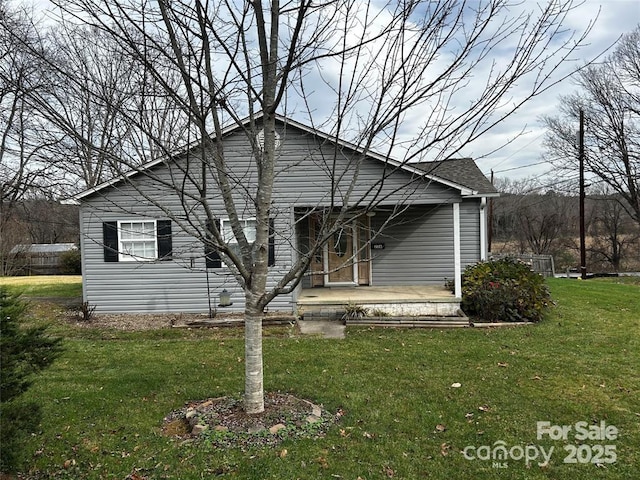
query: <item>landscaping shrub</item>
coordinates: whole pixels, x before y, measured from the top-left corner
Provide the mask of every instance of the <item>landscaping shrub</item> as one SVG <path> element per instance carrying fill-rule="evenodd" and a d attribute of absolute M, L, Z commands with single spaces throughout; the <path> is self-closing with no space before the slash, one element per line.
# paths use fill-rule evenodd
<path fill-rule="evenodd" d="M 515 259 L 507 257 L 502 259 L 476 263 L 466 268 L 462 278 L 462 309 L 469 315 L 491 322 L 540 321 L 552 303 L 549 291 L 542 276 L 532 271 L 528 265 Z"/>
<path fill-rule="evenodd" d="M 68 275 L 77 275 L 81 274 L 81 254 L 80 250 L 76 249 L 74 250 L 70 250 L 61 254 L 60 259 L 61 273 Z"/>
<path fill-rule="evenodd" d="M 6 287 L 0 287 L 0 443 L 2 447 L 2 455 L 0 455 L 0 471 L 5 472 L 15 470 L 21 449 L 20 439 L 24 435 L 30 433 L 37 428 L 40 420 L 40 406 L 34 402 L 28 403 L 20 401 L 20 395 L 30 387 L 32 376 L 50 365 L 61 352 L 61 339 L 48 337 L 45 327 L 37 327 L 25 328 L 20 325 L 26 310 L 26 304 L 15 295 L 9 294 Z"/>

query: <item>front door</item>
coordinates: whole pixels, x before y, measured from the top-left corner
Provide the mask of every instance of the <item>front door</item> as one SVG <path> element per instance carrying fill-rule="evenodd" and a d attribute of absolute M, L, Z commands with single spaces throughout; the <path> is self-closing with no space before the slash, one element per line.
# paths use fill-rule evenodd
<path fill-rule="evenodd" d="M 370 217 L 363 217 L 347 225 L 333 234 L 322 250 L 311 259 L 310 265 L 312 286 L 335 285 L 370 285 L 371 256 L 370 241 Z M 309 216 L 309 232 L 310 248 L 312 242 L 317 241 L 320 228 L 320 221 L 319 217 Z"/>
<path fill-rule="evenodd" d="M 354 240 L 353 229 L 351 225 L 346 225 L 334 233 L 327 244 L 326 253 L 327 251 L 326 266 L 327 275 L 326 284 L 356 284 L 357 269 L 354 260 Z"/>
<path fill-rule="evenodd" d="M 357 229 L 357 265 L 358 285 L 370 285 L 371 254 L 370 241 L 370 219 L 368 216 L 362 218 L 355 224 Z"/>

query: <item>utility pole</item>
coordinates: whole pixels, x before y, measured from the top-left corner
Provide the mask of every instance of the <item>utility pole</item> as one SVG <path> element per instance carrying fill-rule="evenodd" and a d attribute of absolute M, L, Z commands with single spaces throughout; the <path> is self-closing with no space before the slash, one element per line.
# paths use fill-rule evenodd
<path fill-rule="evenodd" d="M 585 227 L 585 192 L 584 169 L 584 158 L 585 154 L 584 149 L 584 111 L 580 108 L 579 115 L 579 186 L 580 190 L 579 195 L 579 206 L 580 228 L 580 268 L 581 278 L 585 281 L 587 277 L 586 258 Z"/>

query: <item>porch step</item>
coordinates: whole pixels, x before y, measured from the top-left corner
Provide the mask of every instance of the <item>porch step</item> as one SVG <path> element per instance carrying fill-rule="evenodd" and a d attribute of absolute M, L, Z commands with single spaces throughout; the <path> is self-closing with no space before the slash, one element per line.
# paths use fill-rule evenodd
<path fill-rule="evenodd" d="M 473 327 L 473 323 L 471 323 L 467 317 L 457 317 L 443 316 L 439 317 L 433 316 L 423 316 L 419 317 L 368 317 L 357 319 L 347 319 L 345 322 L 346 326 L 361 326 L 384 327 L 411 328 L 464 328 Z"/>
<path fill-rule="evenodd" d="M 361 304 L 360 306 L 366 309 L 370 313 L 379 310 L 388 314 L 388 316 L 378 317 L 366 317 L 369 318 L 432 318 L 436 319 L 449 318 L 459 318 L 464 316 L 460 308 L 460 303 L 455 301 L 454 302 L 420 303 L 410 303 L 392 304 L 388 303 L 370 304 Z M 344 304 L 333 304 L 319 305 L 306 304 L 304 305 L 299 305 L 302 316 L 306 319 L 318 319 L 341 320 L 348 307 Z"/>
<path fill-rule="evenodd" d="M 345 332 L 346 328 L 343 322 L 342 322 L 325 319 L 323 320 L 300 320 L 297 322 L 301 334 L 310 335 L 319 335 L 325 338 L 337 338 L 341 339 L 345 338 Z"/>
<path fill-rule="evenodd" d="M 358 319 L 352 319 L 346 320 L 346 326 L 361 326 L 376 327 L 399 328 L 484 328 L 509 327 L 535 325 L 533 322 L 473 322 L 465 316 L 456 321 L 454 317 L 420 317 L 410 318 L 378 317 L 373 317 Z"/>

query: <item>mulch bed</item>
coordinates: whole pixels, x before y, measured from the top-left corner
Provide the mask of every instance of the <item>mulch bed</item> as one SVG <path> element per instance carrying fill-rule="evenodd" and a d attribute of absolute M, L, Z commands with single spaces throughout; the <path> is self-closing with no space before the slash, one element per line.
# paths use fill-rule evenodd
<path fill-rule="evenodd" d="M 265 398 L 265 411 L 259 414 L 248 414 L 244 411 L 242 399 L 237 397 L 222 397 L 193 402 L 187 402 L 183 408 L 171 412 L 164 418 L 162 430 L 164 435 L 186 442 L 205 440 L 218 448 L 239 448 L 243 450 L 255 447 L 274 446 L 289 438 L 316 438 L 323 437 L 328 429 L 342 417 L 344 413 L 341 409 L 333 414 L 308 401 L 285 393 L 266 393 Z"/>

